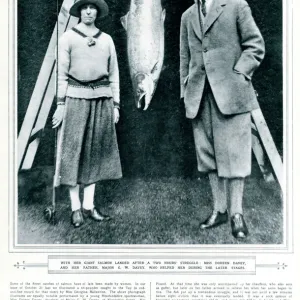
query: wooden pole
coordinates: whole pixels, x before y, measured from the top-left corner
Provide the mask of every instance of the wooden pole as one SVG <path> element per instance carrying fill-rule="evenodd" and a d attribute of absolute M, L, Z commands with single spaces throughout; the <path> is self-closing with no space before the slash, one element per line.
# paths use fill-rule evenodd
<path fill-rule="evenodd" d="M 252 123 L 252 149 L 255 157 L 258 163 L 259 167 L 266 182 L 272 182 L 276 181 L 269 166 L 268 161 L 266 158 L 266 154 L 263 148 L 259 139 L 257 130 L 256 126 Z"/>
<path fill-rule="evenodd" d="M 252 111 L 251 114 L 254 123 L 256 127 L 260 137 L 260 139 L 266 152 L 276 177 L 282 190 L 284 189 L 283 164 L 274 142 L 267 125 L 261 110 L 260 108 L 257 109 Z"/>

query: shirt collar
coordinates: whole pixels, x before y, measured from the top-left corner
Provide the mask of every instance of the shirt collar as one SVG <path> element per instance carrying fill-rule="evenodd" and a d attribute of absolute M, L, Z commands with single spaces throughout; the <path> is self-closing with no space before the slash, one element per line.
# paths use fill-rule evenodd
<path fill-rule="evenodd" d="M 206 4 L 210 3 L 208 4 L 210 5 L 213 0 L 206 0 Z M 202 0 L 198 0 L 194 0 L 195 3 L 197 4 L 198 1 L 201 3 L 202 3 Z"/>
<path fill-rule="evenodd" d="M 215 0 L 206 0 L 206 4 L 207 12 L 209 10 L 211 5 L 213 4 L 211 3 Z M 197 5 L 198 1 L 199 1 L 201 5 L 202 1 L 203 0 L 194 0 Z"/>

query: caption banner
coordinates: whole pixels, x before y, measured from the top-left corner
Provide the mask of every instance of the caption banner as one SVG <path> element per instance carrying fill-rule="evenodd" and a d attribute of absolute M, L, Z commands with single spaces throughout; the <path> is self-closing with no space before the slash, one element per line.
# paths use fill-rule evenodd
<path fill-rule="evenodd" d="M 49 256 L 48 261 L 48 272 L 57 274 L 68 273 L 88 273 L 127 274 L 127 273 L 134 274 L 140 273 L 143 274 L 160 273 L 205 274 L 255 274 L 256 268 L 255 257 L 236 258 L 232 257 L 220 258 L 157 258 L 116 258 L 86 257 L 54 256 Z"/>

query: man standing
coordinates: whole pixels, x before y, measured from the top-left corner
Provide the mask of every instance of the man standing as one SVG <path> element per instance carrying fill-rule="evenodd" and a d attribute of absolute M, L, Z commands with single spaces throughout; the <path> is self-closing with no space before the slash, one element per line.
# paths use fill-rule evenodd
<path fill-rule="evenodd" d="M 260 32 L 255 23 L 248 5 L 245 0 L 195 0 L 195 4 L 182 14 L 180 36 L 180 70 L 181 96 L 184 100 L 187 118 L 192 119 L 192 124 L 199 172 L 208 172 L 213 198 L 213 213 L 199 226 L 203 230 L 218 226 L 228 221 L 227 202 L 227 191 L 230 204 L 230 210 L 232 233 L 235 238 L 246 238 L 248 231 L 243 215 L 242 205 L 244 185 L 244 178 L 251 174 L 251 126 L 250 111 L 259 107 L 251 81 L 252 75 L 263 59 L 265 51 L 264 42 Z"/>

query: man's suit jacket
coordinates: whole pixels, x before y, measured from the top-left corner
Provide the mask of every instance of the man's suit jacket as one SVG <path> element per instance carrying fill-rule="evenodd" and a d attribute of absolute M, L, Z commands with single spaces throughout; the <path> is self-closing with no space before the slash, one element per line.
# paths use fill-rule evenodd
<path fill-rule="evenodd" d="M 252 85 L 251 78 L 254 72 L 260 64 L 264 56 L 265 50 L 264 42 L 260 32 L 253 18 L 249 7 L 245 0 L 214 0 L 206 17 L 204 19 L 202 28 L 199 18 L 199 14 L 197 0 L 196 3 L 183 13 L 181 21 L 180 38 L 180 71 L 181 97 L 184 97 L 187 118 L 194 119 L 198 112 L 202 96 L 206 78 L 208 79 L 218 107 L 223 114 L 227 115 L 248 112 L 258 107 L 256 96 Z"/>

